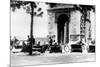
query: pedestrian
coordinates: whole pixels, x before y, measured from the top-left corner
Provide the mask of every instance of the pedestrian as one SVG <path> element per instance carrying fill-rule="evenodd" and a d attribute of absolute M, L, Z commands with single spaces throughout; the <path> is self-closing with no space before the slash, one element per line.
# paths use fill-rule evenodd
<path fill-rule="evenodd" d="M 30 44 L 31 42 L 33 46 L 35 44 L 35 40 L 34 36 L 32 37 L 31 38 L 28 34 L 28 39 L 27 40 Z"/>
<path fill-rule="evenodd" d="M 50 36 L 49 43 L 51 47 L 53 41 L 51 37 Z"/>
<path fill-rule="evenodd" d="M 37 46 L 40 46 L 40 42 L 39 40 Z"/>
<path fill-rule="evenodd" d="M 30 38 L 28 34 L 27 39 L 28 37 L 27 41 L 27 45 L 31 44 L 30 43 Z"/>

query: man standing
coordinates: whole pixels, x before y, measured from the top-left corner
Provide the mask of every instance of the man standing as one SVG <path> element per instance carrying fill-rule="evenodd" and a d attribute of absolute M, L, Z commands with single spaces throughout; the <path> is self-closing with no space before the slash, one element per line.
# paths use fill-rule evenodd
<path fill-rule="evenodd" d="M 33 37 L 29 37 L 29 36 L 28 34 L 28 38 L 29 46 L 29 50 L 28 50 L 30 55 L 32 55 L 32 48 L 35 43 L 35 39 L 33 35 Z"/>

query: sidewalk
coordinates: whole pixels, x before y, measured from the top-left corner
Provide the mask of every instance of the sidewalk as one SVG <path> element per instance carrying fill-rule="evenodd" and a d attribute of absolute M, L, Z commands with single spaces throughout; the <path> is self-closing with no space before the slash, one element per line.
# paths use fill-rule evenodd
<path fill-rule="evenodd" d="M 84 62 L 91 62 L 95 61 L 95 54 L 93 53 L 89 53 L 85 54 L 81 53 L 72 53 L 68 54 L 62 53 L 46 53 L 38 55 L 34 55 L 30 56 L 26 54 L 22 54 L 20 53 L 16 55 L 11 55 L 11 64 L 12 66 L 25 65 L 32 65 L 47 64 L 52 64 L 65 63 L 69 63 Z"/>

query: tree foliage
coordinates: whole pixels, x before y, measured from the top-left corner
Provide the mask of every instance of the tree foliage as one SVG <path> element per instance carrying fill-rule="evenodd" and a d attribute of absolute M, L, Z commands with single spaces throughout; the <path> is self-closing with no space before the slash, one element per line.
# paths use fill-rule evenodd
<path fill-rule="evenodd" d="M 15 12 L 16 11 L 16 9 L 20 9 L 20 8 L 23 8 L 26 11 L 27 14 L 31 14 L 32 13 L 32 10 L 35 12 L 32 14 L 36 16 L 42 16 L 43 12 L 42 12 L 42 8 L 39 8 L 36 10 L 41 13 L 40 14 L 37 14 L 37 12 L 34 11 L 33 9 L 37 8 L 37 3 L 32 1 L 20 1 L 20 0 L 10 0 L 10 7 L 11 7 L 11 11 Z M 32 8 L 34 8 L 32 9 Z M 32 5 L 31 5 L 32 4 Z"/>

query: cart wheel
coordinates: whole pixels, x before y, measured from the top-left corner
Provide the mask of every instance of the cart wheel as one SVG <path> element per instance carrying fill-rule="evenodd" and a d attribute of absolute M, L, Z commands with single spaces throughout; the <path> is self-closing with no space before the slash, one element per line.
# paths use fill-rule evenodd
<path fill-rule="evenodd" d="M 69 53 L 70 51 L 70 49 L 68 45 L 64 46 L 64 48 L 65 52 Z"/>

